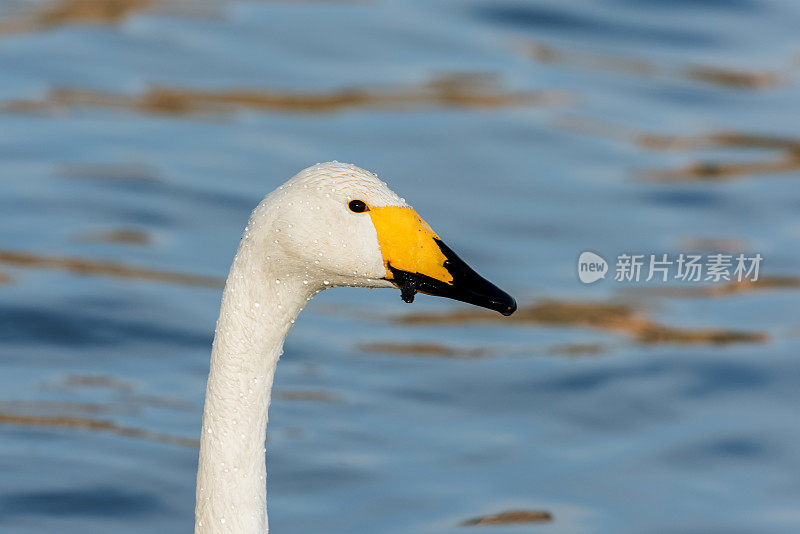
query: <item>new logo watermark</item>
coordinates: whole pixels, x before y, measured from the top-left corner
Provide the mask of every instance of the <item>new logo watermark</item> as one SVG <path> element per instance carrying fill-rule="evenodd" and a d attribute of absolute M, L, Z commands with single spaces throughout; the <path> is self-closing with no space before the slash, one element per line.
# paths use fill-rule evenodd
<path fill-rule="evenodd" d="M 580 254 L 578 261 L 578 275 L 581 282 L 585 284 L 590 284 L 604 278 L 608 270 L 608 264 L 604 258 L 593 252 L 589 251 L 585 251 Z"/>
<path fill-rule="evenodd" d="M 616 257 L 613 280 L 617 282 L 666 282 L 670 280 L 677 280 L 685 282 L 710 282 L 715 283 L 729 281 L 741 282 L 745 281 L 754 282 L 759 279 L 759 268 L 764 258 L 758 253 L 751 255 L 740 254 L 736 255 L 719 253 L 709 254 L 632 254 L 622 253 Z M 577 267 L 579 280 L 586 285 L 605 278 L 610 266 L 603 257 L 592 251 L 585 251 L 580 254 Z"/>

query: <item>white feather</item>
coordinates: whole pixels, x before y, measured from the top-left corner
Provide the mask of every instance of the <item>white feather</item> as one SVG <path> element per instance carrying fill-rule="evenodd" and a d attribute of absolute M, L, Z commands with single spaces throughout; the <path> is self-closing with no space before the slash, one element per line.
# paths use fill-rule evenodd
<path fill-rule="evenodd" d="M 375 230 L 368 213 L 354 213 L 348 209 L 348 202 L 357 198 L 372 206 L 405 206 L 404 202 L 373 174 L 352 165 L 331 162 L 305 169 L 265 198 L 252 213 L 230 270 L 223 295 L 213 346 L 203 419 L 196 496 L 196 533 L 264 534 L 268 529 L 266 502 L 265 436 L 274 373 L 286 335 L 296 317 L 313 295 L 328 287 L 341 286 L 393 287 L 384 277 L 386 273 Z"/>

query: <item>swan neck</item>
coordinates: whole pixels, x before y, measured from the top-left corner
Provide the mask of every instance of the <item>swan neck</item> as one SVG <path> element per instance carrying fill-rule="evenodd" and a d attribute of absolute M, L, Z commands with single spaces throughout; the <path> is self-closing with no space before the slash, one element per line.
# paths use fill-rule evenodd
<path fill-rule="evenodd" d="M 241 534 L 264 534 L 268 529 L 266 498 L 265 436 L 274 375 L 285 337 L 298 314 L 316 289 L 301 280 L 281 275 L 277 266 L 284 264 L 277 259 L 270 260 L 268 252 L 250 241 L 247 230 L 232 265 L 223 295 L 212 351 L 203 418 L 197 482 L 195 532 L 199 534 L 235 532 Z"/>

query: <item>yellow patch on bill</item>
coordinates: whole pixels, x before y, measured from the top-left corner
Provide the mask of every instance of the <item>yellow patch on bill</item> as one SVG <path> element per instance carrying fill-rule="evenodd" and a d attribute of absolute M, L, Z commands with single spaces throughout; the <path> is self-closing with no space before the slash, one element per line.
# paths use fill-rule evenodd
<path fill-rule="evenodd" d="M 443 265 L 447 259 L 434 240 L 439 238 L 427 223 L 410 207 L 387 206 L 389 207 L 370 207 L 369 214 L 375 227 L 384 262 L 387 267 L 387 279 L 392 280 L 393 276 L 387 265 L 411 273 L 418 273 L 446 283 L 452 283 L 453 277 Z"/>

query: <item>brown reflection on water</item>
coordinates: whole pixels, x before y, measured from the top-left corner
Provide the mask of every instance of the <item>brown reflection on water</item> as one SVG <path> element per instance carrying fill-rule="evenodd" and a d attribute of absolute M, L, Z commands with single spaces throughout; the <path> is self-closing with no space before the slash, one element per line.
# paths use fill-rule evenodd
<path fill-rule="evenodd" d="M 412 342 L 404 343 L 375 342 L 360 344 L 356 348 L 362 352 L 437 358 L 474 360 L 490 357 L 527 356 L 590 356 L 608 352 L 608 347 L 597 343 L 566 343 L 543 348 L 537 347 L 527 347 L 521 349 L 492 350 L 488 348 L 465 348 L 453 347 L 437 343 Z"/>
<path fill-rule="evenodd" d="M 331 403 L 341 402 L 341 397 L 335 394 L 329 392 L 317 390 L 279 390 L 274 393 L 275 397 L 281 400 L 297 402 L 308 402 Z"/>
<path fill-rule="evenodd" d="M 777 136 L 759 135 L 736 132 L 722 131 L 699 135 L 674 136 L 639 133 L 635 134 L 634 141 L 641 146 L 646 148 L 667 150 L 682 149 L 696 149 L 724 147 L 762 149 L 783 151 L 796 156 L 800 154 L 800 140 Z"/>
<path fill-rule="evenodd" d="M 437 343 L 399 343 L 376 342 L 357 345 L 358 350 L 370 353 L 405 354 L 420 356 L 444 358 L 463 358 L 472 359 L 485 357 L 489 355 L 489 350 L 481 348 L 473 349 L 468 349 L 452 347 Z"/>
<path fill-rule="evenodd" d="M 129 392 L 134 390 L 134 385 L 132 382 L 107 375 L 95 375 L 67 374 L 62 378 L 61 385 L 72 388 L 79 387 L 99 388 L 108 389 L 119 392 Z"/>
<path fill-rule="evenodd" d="M 756 175 L 785 173 L 800 169 L 800 158 L 793 156 L 769 161 L 729 163 L 717 162 L 700 162 L 677 168 L 677 169 L 655 170 L 645 171 L 644 176 L 647 181 L 664 182 L 721 181 Z"/>
<path fill-rule="evenodd" d="M 102 432 L 140 439 L 152 442 L 194 448 L 199 448 L 199 440 L 171 434 L 156 432 L 138 428 L 122 426 L 110 421 L 80 417 L 64 416 L 52 416 L 30 415 L 0 412 L 0 424 L 23 426 L 76 429 Z"/>
<path fill-rule="evenodd" d="M 106 403 L 73 402 L 65 401 L 23 400 L 0 400 L 0 412 L 11 412 L 29 415 L 35 414 L 60 415 L 69 415 L 77 413 L 94 414 L 136 415 L 141 412 L 140 407 L 133 404 L 116 402 Z"/>
<path fill-rule="evenodd" d="M 116 229 L 112 230 L 93 231 L 80 234 L 78 237 L 81 241 L 103 243 L 129 244 L 134 245 L 146 245 L 150 244 L 152 240 L 149 234 L 143 231 L 132 229 Z"/>
<path fill-rule="evenodd" d="M 244 110 L 295 113 L 329 113 L 354 109 L 404 110 L 422 109 L 431 107 L 485 109 L 524 106 L 560 105 L 567 101 L 563 94 L 555 92 L 510 92 L 502 89 L 493 77 L 477 74 L 443 75 L 418 85 L 402 85 L 367 88 L 352 88 L 322 93 L 287 92 L 264 89 L 233 89 L 209 91 L 163 87 L 151 87 L 139 94 L 128 95 L 81 89 L 60 88 L 51 90 L 43 99 L 6 102 L 0 109 L 9 112 L 42 112 L 66 109 L 96 107 L 128 110 L 144 114 L 167 115 L 207 115 L 224 114 Z"/>
<path fill-rule="evenodd" d="M 788 84 L 788 78 L 787 74 L 775 72 L 725 68 L 709 66 L 688 66 L 677 70 L 686 77 L 700 81 L 730 87 L 748 89 L 769 89 Z"/>
<path fill-rule="evenodd" d="M 784 137 L 750 134 L 735 132 L 713 132 L 705 135 L 683 136 L 664 136 L 639 133 L 636 137 L 636 143 L 646 148 L 671 150 L 682 147 L 686 150 L 708 148 L 730 148 L 754 150 L 766 150 L 776 152 L 767 160 L 749 162 L 728 162 L 700 161 L 677 169 L 653 170 L 644 172 L 645 179 L 656 181 L 696 181 L 723 180 L 763 174 L 776 174 L 800 170 L 800 140 Z"/>
<path fill-rule="evenodd" d="M 541 63 L 565 64 L 581 68 L 589 68 L 619 72 L 644 76 L 652 75 L 659 70 L 646 60 L 633 58 L 559 49 L 552 46 L 534 42 L 518 42 L 518 48 L 522 54 Z"/>
<path fill-rule="evenodd" d="M 18 268 L 54 269 L 81 275 L 100 275 L 128 279 L 134 279 L 202 287 L 219 288 L 224 285 L 224 280 L 219 278 L 206 276 L 151 269 L 126 265 L 119 262 L 60 256 L 49 256 L 32 253 L 4 250 L 0 250 L 0 263 Z"/>
<path fill-rule="evenodd" d="M 149 8 L 156 4 L 156 0 L 58 0 L 37 5 L 33 10 L 17 14 L 16 16 L 7 15 L 6 20 L 0 21 L 0 35 L 36 32 L 66 25 L 79 24 L 108 25 L 117 24 L 135 13 Z"/>
<path fill-rule="evenodd" d="M 576 116 L 563 116 L 559 122 L 558 126 L 577 132 L 627 142 L 645 148 L 657 150 L 695 150 L 713 148 L 747 148 L 783 151 L 795 155 L 800 155 L 800 140 L 781 136 L 775 136 L 727 131 L 710 132 L 706 134 L 692 135 L 661 135 L 644 132 L 606 121 Z"/>
<path fill-rule="evenodd" d="M 135 384 L 129 381 L 106 375 L 66 374 L 58 382 L 44 384 L 43 388 L 47 390 L 66 391 L 83 388 L 94 388 L 105 389 L 116 393 L 116 401 L 140 408 L 146 406 L 164 408 L 175 410 L 186 410 L 191 409 L 191 405 L 182 399 L 158 395 L 152 395 L 137 393 Z"/>
<path fill-rule="evenodd" d="M 608 347 L 598 343 L 568 343 L 564 344 L 556 345 L 547 349 L 546 353 L 550 355 L 569 356 L 592 356 L 608 352 Z"/>
<path fill-rule="evenodd" d="M 86 430 L 114 434 L 153 442 L 190 447 L 198 447 L 198 439 L 148 430 L 143 428 L 122 425 L 110 420 L 88 417 L 84 414 L 93 414 L 136 416 L 141 414 L 147 407 L 156 407 L 177 410 L 185 410 L 192 407 L 182 399 L 139 394 L 133 382 L 107 375 L 66 374 L 54 382 L 45 382 L 40 386 L 51 395 L 58 395 L 71 400 L 0 400 L 0 424 L 23 426 Z M 81 389 L 88 388 L 105 390 L 111 395 L 106 402 L 85 402 L 80 400 Z"/>
<path fill-rule="evenodd" d="M 671 297 L 702 298 L 711 297 L 721 297 L 770 291 L 778 291 L 794 289 L 800 289 L 800 278 L 792 277 L 762 277 L 755 281 L 745 280 L 740 282 L 735 280 L 722 284 L 695 286 L 652 288 L 642 287 L 627 288 L 625 292 L 629 294 Z"/>
<path fill-rule="evenodd" d="M 9 35 L 40 32 L 59 27 L 74 25 L 93 25 L 114 26 L 139 13 L 148 12 L 165 13 L 169 15 L 194 15 L 201 16 L 218 15 L 223 7 L 236 0 L 53 0 L 37 3 L 30 9 L 16 9 L 5 15 L 5 20 L 0 21 L 0 35 Z M 256 0 L 260 2 L 289 3 L 300 2 L 322 2 L 327 0 Z M 340 3 L 353 3 L 361 0 L 331 0 Z"/>
<path fill-rule="evenodd" d="M 502 317 L 498 314 L 481 310 L 465 310 L 443 313 L 428 313 L 410 314 L 397 318 L 398 323 L 419 325 L 436 324 L 457 324 L 481 322 L 494 322 L 504 324 L 529 324 L 584 327 L 626 335 L 638 343 L 647 344 L 725 345 L 735 343 L 762 343 L 767 341 L 766 333 L 716 329 L 684 329 L 665 326 L 643 316 L 627 305 L 614 303 L 561 301 L 549 300 L 518 308 L 515 314 L 509 317 Z"/>
<path fill-rule="evenodd" d="M 558 121 L 557 126 L 580 133 L 610 139 L 614 139 L 652 150 L 681 151 L 720 148 L 732 148 L 738 151 L 748 150 L 771 151 L 768 156 L 761 160 L 741 162 L 731 161 L 699 161 L 673 169 L 654 169 L 642 171 L 642 175 L 645 181 L 664 182 L 721 181 L 767 174 L 777 174 L 800 170 L 800 140 L 786 137 L 750 134 L 737 132 L 715 132 L 699 135 L 659 135 L 637 131 L 633 129 L 607 122 L 582 117 L 570 116 L 563 117 Z"/>
<path fill-rule="evenodd" d="M 460 526 L 485 526 L 514 524 L 551 522 L 554 518 L 552 513 L 544 510 L 510 510 L 501 513 L 477 517 L 462 522 Z"/>
<path fill-rule="evenodd" d="M 540 43 L 526 41 L 518 43 L 518 48 L 523 55 L 542 63 L 562 64 L 583 69 L 597 69 L 645 77 L 658 76 L 679 77 L 731 88 L 757 90 L 769 89 L 787 84 L 790 72 L 780 72 L 704 65 L 664 64 L 643 59 L 592 52 L 561 49 Z"/>

